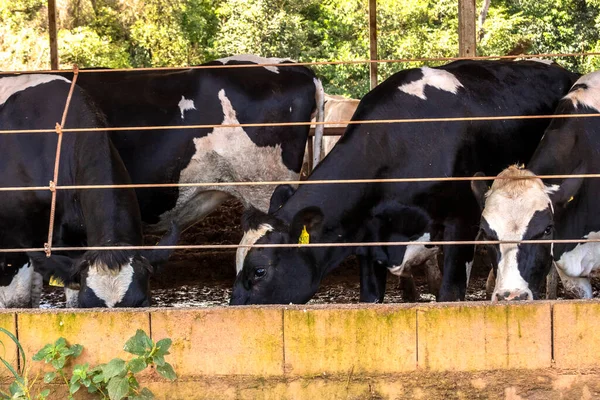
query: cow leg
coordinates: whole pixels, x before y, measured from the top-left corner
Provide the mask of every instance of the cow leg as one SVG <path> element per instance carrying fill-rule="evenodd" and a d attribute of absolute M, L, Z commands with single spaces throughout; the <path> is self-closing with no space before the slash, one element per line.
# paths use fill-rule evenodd
<path fill-rule="evenodd" d="M 36 272 L 33 272 L 32 278 L 31 301 L 31 308 L 39 308 L 43 286 L 43 279 L 42 275 Z"/>
<path fill-rule="evenodd" d="M 436 255 L 427 260 L 425 264 L 426 270 L 426 274 L 428 283 L 428 287 L 429 293 L 433 294 L 437 298 L 439 297 L 439 293 L 442 279 L 438 262 L 437 253 Z"/>
<path fill-rule="evenodd" d="M 416 302 L 419 296 L 417 290 L 412 273 L 408 272 L 404 272 L 400 277 L 400 282 L 403 298 L 406 302 Z"/>
<path fill-rule="evenodd" d="M 486 281 L 486 297 L 487 301 L 492 299 L 492 295 L 495 287 L 495 276 L 493 268 L 491 268 Z"/>
<path fill-rule="evenodd" d="M 553 262 L 549 272 L 546 278 L 546 299 L 557 299 L 558 283 L 558 274 L 555 263 Z"/>
<path fill-rule="evenodd" d="M 467 274 L 467 267 L 468 263 L 472 262 L 474 255 L 474 245 L 445 245 L 443 249 L 444 253 L 444 267 L 439 299 L 441 301 L 455 301 L 464 300 L 466 292 Z M 476 234 L 476 230 L 477 224 L 472 224 L 462 221 L 454 220 L 445 224 L 444 233 L 444 241 L 455 241 L 474 240 Z"/>
<path fill-rule="evenodd" d="M 374 263 L 370 257 L 364 256 L 358 256 L 360 267 L 360 302 L 375 303 L 382 303 L 384 298 L 387 276 L 387 268 L 381 265 Z"/>

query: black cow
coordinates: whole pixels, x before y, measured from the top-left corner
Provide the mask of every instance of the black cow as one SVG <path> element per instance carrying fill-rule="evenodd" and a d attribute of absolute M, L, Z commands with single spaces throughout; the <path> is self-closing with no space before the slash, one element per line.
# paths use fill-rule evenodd
<path fill-rule="evenodd" d="M 144 306 L 149 304 L 149 278 L 154 264 L 165 260 L 169 252 L 107 251 L 89 251 L 80 255 L 74 264 L 71 258 L 55 255 L 46 260 L 45 254 L 3 253 L 0 259 L 2 274 L 0 292 L 0 305 L 7 307 L 20 307 L 38 304 L 42 280 L 33 273 L 34 269 L 47 279 L 52 275 L 62 280 L 67 286 L 79 288 L 78 306 L 95 307 Z M 139 207 L 133 189 L 116 190 L 61 190 L 57 192 L 56 214 L 53 246 L 143 245 Z M 0 75 L 0 129 L 51 129 L 60 121 L 71 84 L 69 80 L 57 75 L 33 75 Z M 60 161 L 58 185 L 115 184 L 126 184 L 131 182 L 121 160 L 105 131 L 86 133 L 64 133 Z M 58 136 L 54 133 L 21 133 L 0 135 L 0 186 L 46 186 L 52 180 Z M 50 190 L 3 192 L 0 210 L 0 248 L 23 248 L 42 247 L 47 238 L 51 197 Z M 75 86 L 65 127 L 104 127 L 104 122 L 88 96 L 79 88 Z M 178 238 L 175 230 L 163 243 L 170 244 Z"/>
<path fill-rule="evenodd" d="M 476 172 L 496 173 L 511 162 L 527 161 L 537 145 L 547 125 L 548 120 L 517 120 L 351 125 L 338 143 L 310 176 L 310 180 L 416 177 L 471 176 Z M 474 240 L 480 214 L 468 181 L 442 182 L 302 185 L 277 212 L 268 216 L 254 210 L 245 217 L 245 244 L 281 243 L 293 244 L 299 241 L 314 243 L 338 243 L 363 241 L 367 234 L 371 210 L 387 200 L 398 204 L 399 219 L 412 219 L 424 209 L 443 240 Z M 437 117 L 471 117 L 550 114 L 577 76 L 555 65 L 533 61 L 458 61 L 441 67 L 410 69 L 396 73 L 365 96 L 353 116 L 355 120 Z M 239 264 L 244 266 L 237 276 L 231 304 L 266 303 L 304 303 L 316 292 L 323 277 L 354 250 L 347 247 L 323 248 L 253 248 Z M 443 300 L 464 299 L 468 270 L 473 257 L 473 246 L 445 246 L 443 280 L 439 298 Z M 410 229 L 399 233 L 407 240 L 415 240 L 427 234 Z M 370 274 L 374 284 L 381 287 L 385 281 Z"/>
<path fill-rule="evenodd" d="M 210 62 L 204 65 L 280 63 L 288 66 L 197 69 L 170 71 L 81 72 L 77 83 L 90 94 L 106 116 L 110 126 L 119 127 L 152 126 L 176 126 L 166 130 L 138 130 L 112 133 L 111 137 L 134 183 L 183 183 L 298 180 L 310 126 L 274 127 L 218 127 L 214 129 L 177 129 L 182 125 L 209 125 L 290 122 L 310 122 L 313 112 L 322 122 L 323 106 L 323 91 L 321 83 L 310 69 L 302 66 L 290 66 L 291 61 L 242 55 Z M 238 197 L 247 207 L 251 206 L 267 212 L 273 186 L 207 186 L 195 187 L 136 189 L 146 233 L 159 233 L 167 230 L 172 220 L 183 228 L 188 227 L 215 209 L 230 196 Z M 315 161 L 319 159 L 322 124 L 316 133 Z"/>
<path fill-rule="evenodd" d="M 474 190 L 484 208 L 481 220 L 481 238 L 496 240 L 562 239 L 600 238 L 600 209 L 597 196 L 600 192 L 600 180 L 575 178 L 544 182 L 539 178 L 524 180 L 496 179 L 489 192 L 484 182 L 474 186 Z M 577 297 L 592 298 L 592 290 L 589 277 L 597 272 L 600 267 L 599 243 L 583 243 L 579 244 L 504 244 L 497 246 L 488 246 L 496 274 L 496 281 L 492 300 L 538 299 L 541 284 L 554 261 L 567 293 Z M 600 173 L 600 130 L 597 117 L 582 118 L 554 118 L 526 168 L 511 166 L 500 174 L 501 178 L 540 175 Z M 555 114 L 596 114 L 600 112 L 600 72 L 594 72 L 580 78 L 558 105 Z"/>

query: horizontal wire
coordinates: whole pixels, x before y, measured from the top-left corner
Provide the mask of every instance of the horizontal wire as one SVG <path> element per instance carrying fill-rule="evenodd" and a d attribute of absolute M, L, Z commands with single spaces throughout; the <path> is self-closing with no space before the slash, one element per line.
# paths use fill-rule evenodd
<path fill-rule="evenodd" d="M 545 240 L 520 240 L 502 241 L 498 240 L 480 241 L 419 241 L 369 242 L 329 243 L 291 244 L 260 244 L 248 245 L 244 244 L 220 245 L 183 245 L 163 246 L 159 245 L 155 246 L 92 246 L 70 247 L 52 247 L 53 252 L 62 251 L 68 252 L 73 251 L 109 251 L 142 250 L 170 250 L 193 249 L 226 249 L 249 248 L 301 248 L 346 247 L 369 247 L 390 246 L 425 245 L 432 246 L 455 245 L 479 245 L 514 244 L 552 244 L 600 243 L 600 239 L 549 239 Z M 43 247 L 41 248 L 16 248 L 0 249 L 0 253 L 31 252 L 45 251 Z"/>
<path fill-rule="evenodd" d="M 585 113 L 587 114 L 523 115 L 495 116 L 471 117 L 446 117 L 424 118 L 387 119 L 371 120 L 361 120 L 310 122 L 255 123 L 235 124 L 174 125 L 121 127 L 72 128 L 65 128 L 62 132 L 96 132 L 119 131 L 159 130 L 180 129 L 203 129 L 226 128 L 267 127 L 291 127 L 296 126 L 319 125 L 346 124 L 346 125 L 369 124 L 417 123 L 445 122 L 478 121 L 547 119 L 590 118 L 600 117 L 600 113 Z M 0 130 L 0 134 L 39 133 L 54 133 L 55 129 L 42 129 L 6 130 Z"/>
<path fill-rule="evenodd" d="M 432 57 L 406 58 L 379 60 L 351 60 L 329 61 L 298 62 L 286 63 L 229 64 L 215 65 L 204 65 L 173 67 L 154 67 L 132 68 L 98 69 L 84 69 L 79 71 L 79 73 L 87 73 L 91 72 L 96 73 L 134 71 L 171 71 L 195 69 L 214 69 L 270 67 L 285 67 L 308 66 L 354 64 L 391 63 L 426 62 L 470 60 L 518 59 L 517 58 L 529 59 L 533 58 L 599 56 L 600 52 L 575 52 L 573 53 L 545 53 L 497 56 L 499 55 L 485 56 L 459 57 Z M 2 71 L 2 74 L 45 73 L 62 73 L 72 71 L 71 69 L 57 70 L 34 70 L 12 71 Z"/>
<path fill-rule="evenodd" d="M 483 176 L 461 177 L 426 177 L 408 178 L 354 179 L 289 181 L 256 181 L 234 182 L 209 182 L 185 183 L 129 184 L 103 185 L 57 185 L 52 189 L 59 190 L 88 190 L 95 189 L 162 188 L 185 187 L 219 187 L 242 186 L 274 186 L 282 184 L 295 185 L 345 184 L 378 183 L 396 183 L 429 182 L 472 181 L 479 181 L 503 179 L 516 180 L 539 179 L 600 178 L 600 174 L 556 174 L 558 175 L 508 176 Z M 0 187 L 0 192 L 9 191 L 30 191 L 51 190 L 50 186 L 35 186 L 29 187 L 25 186 L 23 187 Z"/>

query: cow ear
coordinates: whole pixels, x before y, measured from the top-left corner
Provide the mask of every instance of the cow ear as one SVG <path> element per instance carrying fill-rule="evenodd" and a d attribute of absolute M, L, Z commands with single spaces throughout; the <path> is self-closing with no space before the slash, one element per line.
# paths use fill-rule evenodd
<path fill-rule="evenodd" d="M 244 232 L 248 232 L 250 230 L 257 230 L 261 224 L 265 223 L 268 219 L 268 215 L 265 213 L 251 206 L 243 212 L 241 224 Z"/>
<path fill-rule="evenodd" d="M 323 227 L 324 215 L 320 208 L 312 206 L 303 209 L 294 216 L 290 229 L 290 237 L 292 241 L 305 244 L 310 243 L 314 241 L 318 241 L 321 236 Z"/>
<path fill-rule="evenodd" d="M 275 212 L 284 205 L 295 192 L 295 189 L 291 185 L 287 184 L 278 185 L 275 189 L 271 197 L 269 209 L 268 213 L 271 214 Z"/>
<path fill-rule="evenodd" d="M 151 266 L 155 268 L 159 265 L 166 262 L 172 254 L 173 249 L 155 249 L 153 250 L 148 250 L 141 253 L 142 256 L 147 259 Z M 176 245 L 179 239 L 181 232 L 178 225 L 172 220 L 171 225 L 169 230 L 161 239 L 157 244 L 159 246 L 172 246 Z"/>
<path fill-rule="evenodd" d="M 44 281 L 56 286 L 63 286 L 75 290 L 80 290 L 81 276 L 79 267 L 74 259 L 60 255 L 52 255 L 48 258 L 44 253 L 38 252 L 31 252 L 27 254 L 35 271 L 43 276 Z"/>
<path fill-rule="evenodd" d="M 471 189 L 481 210 L 485 209 L 485 201 L 486 197 L 485 196 L 489 189 L 489 185 L 487 181 L 483 180 L 471 180 Z M 481 177 L 486 175 L 481 172 L 477 172 L 473 177 Z"/>
<path fill-rule="evenodd" d="M 557 189 L 556 186 L 545 186 L 553 205 L 561 207 L 563 206 L 574 198 L 582 185 L 584 178 L 579 177 L 575 178 L 566 178 Z M 570 173 L 572 175 L 586 174 L 586 167 L 584 162 L 582 162 Z"/>

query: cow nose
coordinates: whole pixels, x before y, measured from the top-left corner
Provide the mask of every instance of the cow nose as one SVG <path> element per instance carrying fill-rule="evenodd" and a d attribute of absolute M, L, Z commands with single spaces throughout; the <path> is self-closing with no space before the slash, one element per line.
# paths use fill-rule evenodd
<path fill-rule="evenodd" d="M 532 294 L 528 291 L 503 291 L 496 294 L 496 301 L 510 301 L 529 300 L 533 300 Z"/>

